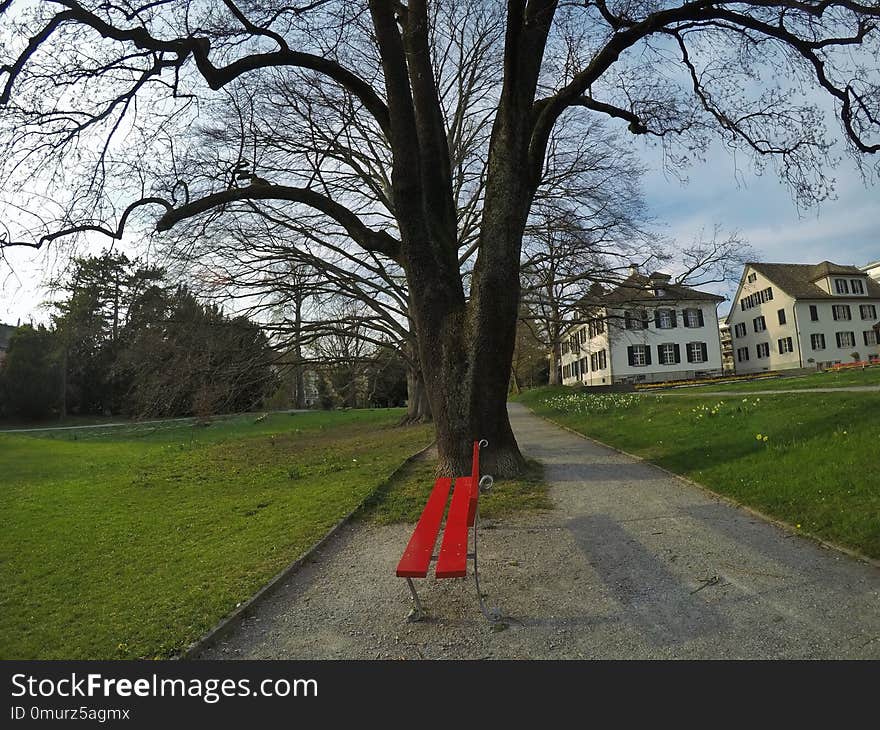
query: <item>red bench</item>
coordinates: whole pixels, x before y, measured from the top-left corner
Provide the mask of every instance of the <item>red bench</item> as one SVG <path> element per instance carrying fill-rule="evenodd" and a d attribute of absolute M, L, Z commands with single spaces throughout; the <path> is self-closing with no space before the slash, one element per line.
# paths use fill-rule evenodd
<path fill-rule="evenodd" d="M 481 610 L 484 616 L 491 624 L 500 622 L 501 615 L 498 609 L 487 609 L 480 593 L 477 560 L 477 534 L 479 493 L 491 488 L 493 480 L 490 476 L 480 477 L 479 464 L 479 449 L 488 445 L 487 441 L 474 442 L 471 475 L 453 478 L 438 478 L 396 570 L 396 575 L 406 579 L 415 604 L 408 620 L 418 621 L 424 617 L 424 611 L 412 580 L 427 577 L 432 560 L 436 559 L 435 577 L 439 579 L 467 577 L 467 559 L 472 558 L 474 566 L 474 576 Z M 452 495 L 439 554 L 435 556 L 434 550 L 451 490 Z M 473 530 L 473 552 L 468 552 L 469 530 Z"/>

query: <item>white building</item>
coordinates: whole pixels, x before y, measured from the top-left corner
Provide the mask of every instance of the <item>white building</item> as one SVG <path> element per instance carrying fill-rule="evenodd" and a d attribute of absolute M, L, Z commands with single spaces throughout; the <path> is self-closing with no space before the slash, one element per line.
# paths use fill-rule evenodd
<path fill-rule="evenodd" d="M 657 382 L 718 375 L 722 372 L 721 351 L 716 307 L 723 297 L 671 283 L 669 275 L 658 273 L 645 276 L 632 269 L 629 276 L 617 289 L 583 300 L 583 320 L 569 327 L 561 345 L 561 380 L 564 384 L 607 385 L 623 382 Z"/>
<path fill-rule="evenodd" d="M 725 374 L 733 374 L 735 370 L 731 331 L 726 317 L 719 318 L 719 329 L 722 357 L 722 369 Z"/>
<path fill-rule="evenodd" d="M 826 261 L 815 265 L 766 263 L 746 264 L 728 320 L 732 332 L 735 364 L 737 374 L 798 368 L 827 367 L 836 363 L 854 362 L 856 352 L 861 360 L 878 359 L 877 333 L 874 328 L 880 313 L 880 284 L 869 277 L 866 272 L 853 266 L 843 266 Z"/>
<path fill-rule="evenodd" d="M 880 260 L 868 264 L 860 268 L 864 271 L 872 278 L 876 281 L 880 282 Z"/>

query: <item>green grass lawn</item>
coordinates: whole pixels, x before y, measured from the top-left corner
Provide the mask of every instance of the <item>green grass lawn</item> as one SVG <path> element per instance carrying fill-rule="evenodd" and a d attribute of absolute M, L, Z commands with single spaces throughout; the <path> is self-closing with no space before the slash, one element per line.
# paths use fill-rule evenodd
<path fill-rule="evenodd" d="M 0 582 L 0 658 L 105 658 L 168 657 L 199 637 L 321 537 L 336 522 L 381 486 L 404 459 L 432 441 L 431 427 L 395 428 L 400 410 L 271 415 L 259 421 L 253 416 L 219 420 L 208 426 L 173 424 L 0 436 Z"/>
<path fill-rule="evenodd" d="M 750 395 L 686 399 L 660 394 L 591 394 L 568 388 L 542 388 L 522 394 L 520 400 L 541 415 L 604 442 L 643 457 L 674 472 L 688 476 L 715 491 L 797 527 L 799 531 L 854 549 L 872 558 L 880 558 L 880 393 L 811 393 L 776 395 Z"/>
<path fill-rule="evenodd" d="M 863 370 L 854 369 L 831 372 L 819 372 L 811 375 L 792 377 L 770 377 L 752 381 L 717 383 L 673 389 L 668 392 L 686 394 L 707 391 L 753 392 L 771 390 L 797 390 L 815 388 L 828 388 L 852 386 L 880 386 L 880 366 L 872 366 Z"/>

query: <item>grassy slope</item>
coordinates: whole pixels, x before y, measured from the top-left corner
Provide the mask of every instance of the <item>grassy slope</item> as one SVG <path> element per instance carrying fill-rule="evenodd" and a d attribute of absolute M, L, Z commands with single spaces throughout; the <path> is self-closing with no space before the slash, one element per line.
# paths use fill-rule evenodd
<path fill-rule="evenodd" d="M 255 424 L 253 417 L 227 420 L 203 429 L 191 425 L 92 432 L 58 432 L 29 436 L 0 435 L 0 460 L 3 476 L 0 503 L 4 526 L 0 536 L 0 658 L 120 658 L 168 656 L 195 639 L 323 535 L 337 521 L 384 482 L 403 459 L 432 440 L 429 427 L 392 428 L 399 412 L 378 411 L 323 414 L 275 415 Z"/>
<path fill-rule="evenodd" d="M 631 404 L 596 413 L 587 400 L 598 396 L 577 395 L 568 400 L 575 391 L 565 388 L 546 388 L 525 393 L 520 400 L 539 413 L 578 431 L 645 458 L 814 535 L 880 558 L 880 467 L 878 461 L 880 393 L 822 393 L 694 399 L 652 395 L 612 396 L 620 401 Z M 756 439 L 757 434 L 768 436 L 767 441 Z"/>
<path fill-rule="evenodd" d="M 771 390 L 797 390 L 815 388 L 829 388 L 851 386 L 875 386 L 880 385 L 880 366 L 874 366 L 861 370 L 854 369 L 834 372 L 824 372 L 798 377 L 782 377 L 766 378 L 754 381 L 709 384 L 676 389 L 669 392 L 684 393 L 698 393 L 702 391 L 719 391 L 751 392 Z"/>

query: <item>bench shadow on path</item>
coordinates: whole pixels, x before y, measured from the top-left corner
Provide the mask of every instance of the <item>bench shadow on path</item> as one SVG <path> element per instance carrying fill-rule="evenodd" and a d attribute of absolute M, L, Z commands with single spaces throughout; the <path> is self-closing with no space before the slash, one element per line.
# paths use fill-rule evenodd
<path fill-rule="evenodd" d="M 575 541 L 621 608 L 624 619 L 637 627 L 654 646 L 675 646 L 704 636 L 722 633 L 727 625 L 724 618 L 703 600 L 699 593 L 693 594 L 692 589 L 667 570 L 664 564 L 609 516 L 600 514 L 574 518 L 567 523 Z"/>

